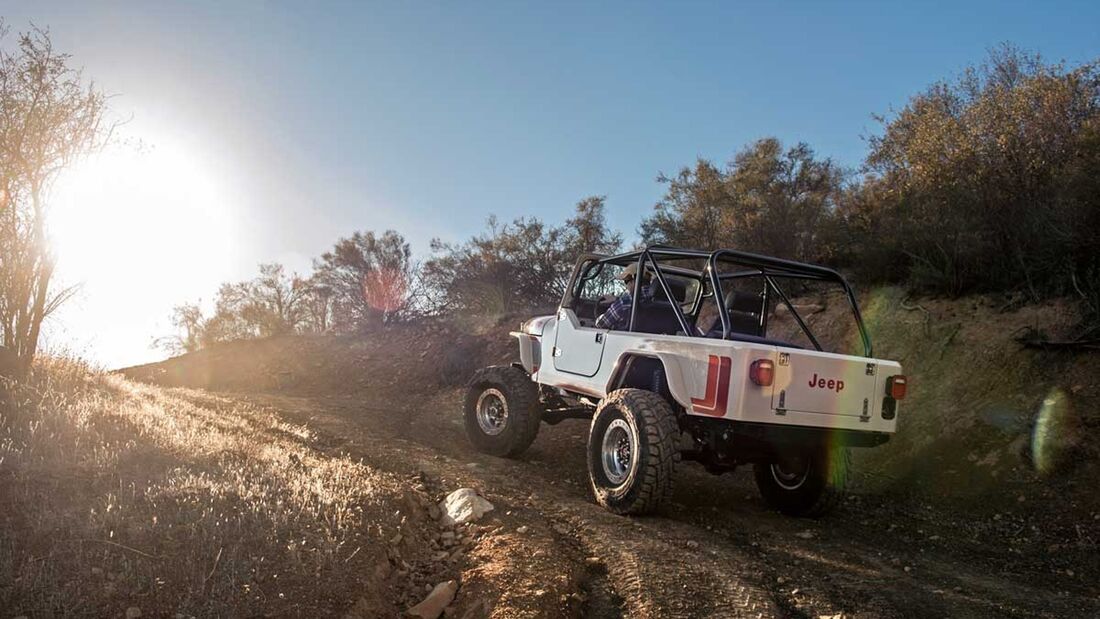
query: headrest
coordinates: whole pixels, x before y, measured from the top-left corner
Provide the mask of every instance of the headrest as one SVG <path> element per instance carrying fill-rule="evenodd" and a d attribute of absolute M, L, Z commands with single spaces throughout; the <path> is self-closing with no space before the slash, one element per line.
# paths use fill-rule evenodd
<path fill-rule="evenodd" d="M 725 303 L 728 311 L 733 312 L 738 312 L 749 313 L 758 315 L 761 311 L 763 302 L 759 295 L 745 292 L 739 292 L 735 290 L 731 290 L 725 297 Z"/>
<path fill-rule="evenodd" d="M 686 282 L 676 280 L 666 277 L 665 281 L 674 298 L 676 299 L 677 303 L 683 302 L 686 295 L 687 286 Z M 649 285 L 654 300 L 661 302 L 669 302 L 659 281 L 654 277 Z"/>

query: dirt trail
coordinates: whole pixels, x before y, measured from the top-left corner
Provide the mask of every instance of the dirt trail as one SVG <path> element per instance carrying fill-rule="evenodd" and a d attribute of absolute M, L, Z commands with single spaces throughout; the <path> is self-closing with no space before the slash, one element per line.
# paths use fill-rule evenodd
<path fill-rule="evenodd" d="M 129 377 L 162 385 L 209 389 L 267 405 L 323 437 L 321 448 L 359 456 L 375 467 L 410 477 L 423 471 L 435 499 L 463 484 L 480 488 L 498 507 L 487 523 L 491 530 L 450 574 L 462 576 L 456 616 L 491 606 L 493 616 L 700 616 L 881 617 L 1100 616 L 1100 503 L 1097 498 L 1100 391 L 1094 360 L 1022 350 L 1008 335 L 1030 324 L 1055 333 L 1073 323 L 1073 312 L 1058 303 L 1006 311 L 998 299 L 924 300 L 913 310 L 900 289 L 878 289 L 866 294 L 862 304 L 873 332 L 890 335 L 878 343 L 879 355 L 901 360 L 914 380 L 903 426 L 888 444 L 855 458 L 856 492 L 834 514 L 817 521 L 785 518 L 766 510 L 747 470 L 715 478 L 690 462 L 680 466 L 674 500 L 659 517 L 613 517 L 593 504 L 583 459 L 587 422 L 577 420 L 543 428 L 531 449 L 518 462 L 491 458 L 471 451 L 460 422 L 460 389 L 438 385 L 466 379 L 477 367 L 513 361 L 516 343 L 505 334 L 523 317 L 400 325 L 371 336 L 295 336 L 229 343 L 163 362 L 124 370 Z M 1051 466 L 1040 476 L 1029 463 L 1032 427 L 1045 414 L 1060 424 L 1040 446 Z M 847 309 L 834 304 L 814 317 L 834 340 L 847 335 L 832 313 Z"/>
<path fill-rule="evenodd" d="M 1100 589 L 1092 565 L 1067 567 L 1053 563 L 1049 537 L 1028 534 L 1041 524 L 1012 516 L 977 519 L 914 503 L 895 503 L 884 497 L 853 495 L 837 512 L 820 521 L 792 519 L 767 511 L 745 471 L 717 478 L 688 463 L 680 466 L 673 502 L 660 517 L 630 518 L 614 516 L 596 506 L 589 491 L 584 461 L 585 420 L 543 427 L 532 449 L 519 461 L 502 460 L 478 454 L 469 447 L 461 427 L 459 390 L 447 390 L 409 407 L 395 403 L 409 400 L 379 391 L 356 396 L 322 397 L 250 394 L 235 396 L 272 408 L 293 422 L 308 424 L 321 438 L 320 448 L 359 456 L 375 467 L 407 475 L 419 472 L 437 481 L 440 493 L 462 485 L 478 487 L 497 507 L 489 523 L 497 528 L 469 554 L 462 567 L 463 585 L 455 604 L 460 616 L 548 616 L 759 617 L 1100 616 Z M 1061 545 L 1095 550 L 1097 523 L 1087 523 Z"/>

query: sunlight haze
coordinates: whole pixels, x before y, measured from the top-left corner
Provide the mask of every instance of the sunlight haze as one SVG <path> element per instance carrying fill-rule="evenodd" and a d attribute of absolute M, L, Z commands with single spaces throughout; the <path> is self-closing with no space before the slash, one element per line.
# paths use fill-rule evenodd
<path fill-rule="evenodd" d="M 151 146 L 117 144 L 65 171 L 53 189 L 51 219 L 52 240 L 58 260 L 58 279 L 63 284 L 80 286 L 77 295 L 53 317 L 51 345 L 68 342 L 83 354 L 94 349 L 94 357 L 112 364 L 142 361 L 152 334 L 166 330 L 166 314 L 182 298 L 191 299 L 209 295 L 210 283 L 238 276 L 242 259 L 249 254 L 239 198 L 233 192 L 229 181 L 199 146 L 164 131 L 146 136 Z M 66 338 L 59 333 L 62 324 L 68 331 Z"/>
<path fill-rule="evenodd" d="M 0 0 L 0 617 L 334 617 L 666 619 L 1100 617 L 1100 1 L 684 1 Z"/>
<path fill-rule="evenodd" d="M 430 239 L 461 240 L 481 230 L 487 217 L 538 216 L 551 223 L 586 195 L 606 195 L 608 222 L 632 241 L 637 224 L 664 192 L 655 178 L 703 157 L 722 163 L 752 140 L 772 134 L 789 144 L 806 140 L 818 153 L 854 170 L 862 163 L 866 137 L 878 130 L 872 115 L 887 113 L 930 84 L 983 60 L 990 47 L 1012 40 L 1053 60 L 1080 62 L 1092 57 L 1100 40 L 1098 4 L 1084 3 L 1048 10 L 1042 5 L 983 2 L 928 11 L 906 4 L 875 3 L 763 5 L 511 4 L 334 3 L 311 12 L 296 3 L 43 3 L 7 3 L 0 12 L 15 31 L 37 23 L 109 94 L 112 114 L 126 122 L 119 135 L 143 143 L 140 155 L 114 146 L 97 172 L 73 181 L 56 218 L 63 276 L 86 284 L 64 319 L 49 322 L 48 345 L 75 348 L 111 367 L 164 357 L 149 342 L 169 331 L 168 314 L 175 303 L 212 299 L 220 281 L 249 277 L 261 262 L 280 261 L 292 271 L 308 272 L 312 259 L 355 230 L 400 230 L 420 259 L 428 255 Z M 115 296 L 123 288 L 146 291 L 121 304 Z M 187 252 L 183 237 L 204 239 Z"/>

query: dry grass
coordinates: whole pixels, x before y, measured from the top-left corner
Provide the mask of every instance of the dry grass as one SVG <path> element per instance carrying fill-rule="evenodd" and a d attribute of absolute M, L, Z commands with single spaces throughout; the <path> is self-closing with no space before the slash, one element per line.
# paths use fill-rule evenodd
<path fill-rule="evenodd" d="M 347 458 L 318 451 L 307 428 L 285 424 L 265 410 L 197 392 L 159 389 L 88 369 L 79 362 L 54 359 L 41 362 L 26 385 L 0 384 L 0 608 L 16 615 L 117 615 L 133 605 L 150 614 L 214 615 L 315 614 L 340 612 L 357 598 L 368 597 L 383 616 L 389 614 L 382 585 L 390 565 L 381 541 L 398 531 L 410 502 L 398 480 Z"/>

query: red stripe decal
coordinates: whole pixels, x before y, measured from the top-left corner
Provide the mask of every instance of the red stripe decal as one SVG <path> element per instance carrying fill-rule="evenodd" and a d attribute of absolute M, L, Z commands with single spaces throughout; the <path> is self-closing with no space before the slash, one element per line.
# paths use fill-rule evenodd
<path fill-rule="evenodd" d="M 710 416 L 722 417 L 726 414 L 728 403 L 730 376 L 732 361 L 730 357 L 710 355 L 708 361 L 707 387 L 703 398 L 691 398 L 694 412 Z"/>

